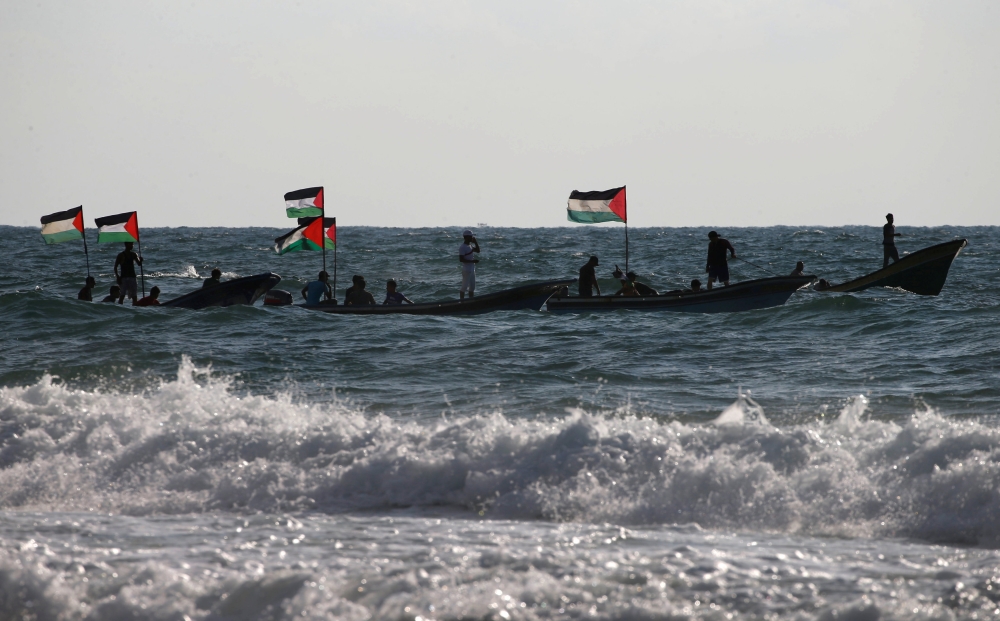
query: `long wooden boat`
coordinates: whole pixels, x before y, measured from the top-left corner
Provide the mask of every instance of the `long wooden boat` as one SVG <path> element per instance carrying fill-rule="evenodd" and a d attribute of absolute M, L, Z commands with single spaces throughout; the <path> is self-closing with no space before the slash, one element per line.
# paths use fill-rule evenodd
<path fill-rule="evenodd" d="M 576 281 L 575 280 L 560 280 L 531 284 L 487 294 L 479 295 L 463 301 L 453 300 L 423 303 L 394 305 L 341 305 L 337 304 L 299 305 L 307 309 L 335 314 L 372 315 L 406 314 L 415 315 L 474 315 L 497 311 L 521 310 L 525 309 L 540 310 L 550 295 Z"/>
<path fill-rule="evenodd" d="M 816 290 L 831 292 L 853 292 L 875 287 L 891 287 L 903 289 L 921 295 L 938 296 L 944 285 L 952 262 L 967 244 L 967 239 L 958 239 L 922 249 L 907 255 L 889 266 L 851 281 L 822 288 L 816 287 Z"/>
<path fill-rule="evenodd" d="M 609 311 L 623 309 L 642 311 L 660 311 L 704 313 L 740 312 L 783 305 L 794 292 L 816 280 L 812 275 L 775 277 L 741 282 L 725 286 L 719 286 L 710 290 L 669 292 L 654 296 L 629 297 L 619 296 L 580 297 L 552 296 L 546 304 L 548 311 L 556 313 L 576 313 Z"/>
<path fill-rule="evenodd" d="M 280 276 L 268 272 L 261 274 L 224 281 L 218 285 L 207 288 L 201 288 L 171 300 L 163 302 L 160 306 L 198 309 L 215 306 L 220 307 L 235 305 L 251 305 L 273 287 L 281 280 Z"/>

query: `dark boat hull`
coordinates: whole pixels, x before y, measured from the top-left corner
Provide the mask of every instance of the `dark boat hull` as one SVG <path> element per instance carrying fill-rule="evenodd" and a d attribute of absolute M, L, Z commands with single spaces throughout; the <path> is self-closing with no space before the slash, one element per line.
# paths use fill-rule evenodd
<path fill-rule="evenodd" d="M 194 309 L 200 309 L 208 307 L 222 307 L 234 305 L 251 305 L 273 287 L 281 280 L 280 276 L 269 272 L 261 274 L 225 281 L 214 287 L 198 289 L 182 296 L 162 303 L 161 306 Z"/>
<path fill-rule="evenodd" d="M 307 309 L 336 314 L 365 315 L 384 315 L 397 314 L 420 315 L 474 315 L 497 311 L 526 310 L 540 310 L 550 296 L 561 288 L 575 282 L 575 280 L 559 280 L 528 285 L 479 296 L 463 301 L 455 300 L 414 304 L 365 306 L 353 305 L 349 306 L 332 304 L 308 305 L 300 305 Z"/>
<path fill-rule="evenodd" d="M 551 297 L 546 304 L 548 311 L 556 313 L 575 313 L 608 311 L 624 309 L 640 311 L 658 311 L 704 313 L 740 312 L 783 305 L 794 292 L 812 282 L 815 276 L 786 276 L 741 282 L 725 287 L 718 287 L 697 292 L 665 293 L 657 296 L 629 297 L 604 296 L 588 298 L 576 297 Z"/>
<path fill-rule="evenodd" d="M 935 296 L 939 294 L 945 283 L 952 262 L 967 244 L 967 240 L 961 239 L 936 245 L 914 252 L 885 268 L 851 281 L 817 290 L 828 292 L 853 292 L 875 287 L 890 287 L 903 289 L 921 295 Z"/>

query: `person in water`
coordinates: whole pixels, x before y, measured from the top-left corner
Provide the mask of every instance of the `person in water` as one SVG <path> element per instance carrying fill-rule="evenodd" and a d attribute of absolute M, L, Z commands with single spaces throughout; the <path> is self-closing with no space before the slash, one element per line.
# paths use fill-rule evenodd
<path fill-rule="evenodd" d="M 883 239 L 884 257 L 883 268 L 888 266 L 891 258 L 893 262 L 899 261 L 899 256 L 895 244 L 895 238 L 902 235 L 895 232 L 893 213 L 886 214 L 887 223 L 883 227 Z"/>
<path fill-rule="evenodd" d="M 599 265 L 599 260 L 597 256 L 591 256 L 588 261 L 579 271 L 579 297 L 593 297 L 593 290 L 596 289 L 598 297 L 602 294 L 597 280 L 595 268 Z"/>
<path fill-rule="evenodd" d="M 707 290 L 711 290 L 715 281 L 721 282 L 725 286 L 729 285 L 729 274 L 727 258 L 726 254 L 727 250 L 731 253 L 732 258 L 736 258 L 735 249 L 729 241 L 720 237 L 716 231 L 711 231 L 708 235 L 709 239 L 708 254 L 706 269 L 708 276 Z"/>
<path fill-rule="evenodd" d="M 117 255 L 114 266 L 114 272 L 117 282 L 121 288 L 118 303 L 122 304 L 127 295 L 135 305 L 138 298 L 135 265 L 137 262 L 142 267 L 143 259 L 133 251 L 133 242 L 124 242 L 124 251 Z"/>
<path fill-rule="evenodd" d="M 221 284 L 221 276 L 222 274 L 220 268 L 214 268 L 211 273 L 211 278 L 205 279 L 202 286 L 204 288 L 212 287 Z"/>
<path fill-rule="evenodd" d="M 141 299 L 134 303 L 134 306 L 143 307 L 160 305 L 158 299 L 160 292 L 159 286 L 153 286 L 150 290 L 149 295 Z"/>
<path fill-rule="evenodd" d="M 798 261 L 796 265 L 794 270 L 791 272 L 790 276 L 795 277 L 800 277 L 804 275 L 804 262 Z"/>
<path fill-rule="evenodd" d="M 365 290 L 366 282 L 364 278 L 359 276 L 359 280 L 355 282 L 353 289 L 345 298 L 345 305 L 376 305 L 376 302 L 371 293 Z"/>
<path fill-rule="evenodd" d="M 462 284 L 460 290 L 460 300 L 464 300 L 466 291 L 468 291 L 470 300 L 474 297 L 476 269 L 476 264 L 480 261 L 473 256 L 480 253 L 480 247 L 476 239 L 471 230 L 465 230 L 463 233 L 463 243 L 459 246 L 458 257 L 462 267 Z"/>
<path fill-rule="evenodd" d="M 323 299 L 329 300 L 332 299 L 332 292 L 328 283 L 329 275 L 325 270 L 318 273 L 318 279 L 310 282 L 302 289 L 301 294 L 306 300 L 306 305 L 319 305 Z"/>
<path fill-rule="evenodd" d="M 391 279 L 387 281 L 386 288 L 386 296 L 383 305 L 400 305 L 404 303 L 414 304 L 413 302 L 400 292 L 396 291 L 397 285 L 395 280 Z"/>
<path fill-rule="evenodd" d="M 120 287 L 117 285 L 112 285 L 110 288 L 109 295 L 105 297 L 102 301 L 103 304 L 109 302 L 114 303 L 118 300 L 120 293 Z"/>
<path fill-rule="evenodd" d="M 91 276 L 87 276 L 84 287 L 78 292 L 78 300 L 93 302 L 92 291 L 96 286 L 96 280 Z"/>

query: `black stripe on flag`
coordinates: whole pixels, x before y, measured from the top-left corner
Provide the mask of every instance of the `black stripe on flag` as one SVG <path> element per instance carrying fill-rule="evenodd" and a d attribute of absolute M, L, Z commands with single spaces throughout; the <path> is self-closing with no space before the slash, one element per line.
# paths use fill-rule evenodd
<path fill-rule="evenodd" d="M 313 221 L 320 216 L 315 216 L 311 217 L 297 218 L 297 223 L 301 226 L 307 225 L 313 222 Z M 336 223 L 336 217 L 328 217 L 324 219 L 324 228 L 328 228 L 332 226 Z"/>
<path fill-rule="evenodd" d="M 80 206 L 64 211 L 58 212 L 41 217 L 40 221 L 43 225 L 48 223 L 73 219 L 82 211 L 82 206 Z"/>
<path fill-rule="evenodd" d="M 613 200 L 624 188 L 625 186 L 604 191 L 594 191 L 582 192 L 575 190 L 571 192 L 569 199 L 588 200 Z"/>
<path fill-rule="evenodd" d="M 133 211 L 114 215 L 97 218 L 94 220 L 98 228 L 106 226 L 127 223 L 129 220 L 136 212 Z"/>
<path fill-rule="evenodd" d="M 299 200 L 316 197 L 323 188 L 321 186 L 317 187 L 302 189 L 286 193 L 284 196 L 284 201 Z"/>

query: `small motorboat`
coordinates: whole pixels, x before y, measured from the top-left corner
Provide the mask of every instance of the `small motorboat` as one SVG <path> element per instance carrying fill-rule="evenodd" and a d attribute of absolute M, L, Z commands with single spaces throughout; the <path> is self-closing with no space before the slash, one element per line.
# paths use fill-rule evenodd
<path fill-rule="evenodd" d="M 523 310 L 528 309 L 538 311 L 555 292 L 577 281 L 573 279 L 542 282 L 477 296 L 464 300 L 453 300 L 423 303 L 390 305 L 341 305 L 334 303 L 323 303 L 316 305 L 298 305 L 307 309 L 335 314 L 368 315 L 408 314 L 415 315 L 473 315 L 499 311 Z"/>
<path fill-rule="evenodd" d="M 935 296 L 939 294 L 945 283 L 952 262 L 968 243 L 966 239 L 958 239 L 919 250 L 905 256 L 898 261 L 884 268 L 848 282 L 836 285 L 817 286 L 814 290 L 829 292 L 853 292 L 875 287 L 889 287 L 898 288 L 921 295 Z"/>
<path fill-rule="evenodd" d="M 269 272 L 261 274 L 224 281 L 213 287 L 201 288 L 171 300 L 162 302 L 160 306 L 193 309 L 199 309 L 209 307 L 222 307 L 234 305 L 252 305 L 262 296 L 277 284 L 282 279 L 277 275 Z"/>
<path fill-rule="evenodd" d="M 654 296 L 627 296 L 570 297 L 562 294 L 551 297 L 546 304 L 548 311 L 556 313 L 600 312 L 624 309 L 639 311 L 660 311 L 704 313 L 740 312 L 783 305 L 794 292 L 814 281 L 814 275 L 774 277 L 741 282 L 725 286 L 717 286 L 710 290 L 665 292 Z"/>

